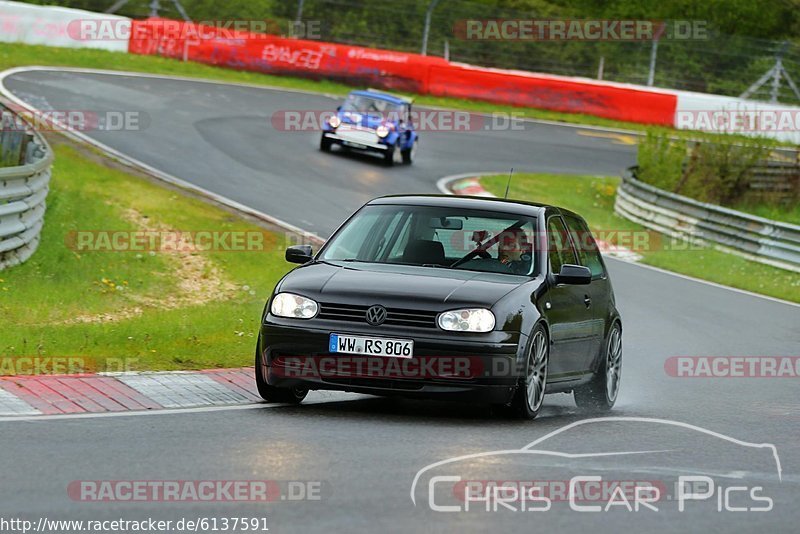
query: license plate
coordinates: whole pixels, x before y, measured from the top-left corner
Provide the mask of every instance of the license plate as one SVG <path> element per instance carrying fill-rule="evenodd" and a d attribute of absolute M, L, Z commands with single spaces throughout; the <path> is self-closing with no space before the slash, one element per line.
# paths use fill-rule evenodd
<path fill-rule="evenodd" d="M 363 145 L 355 142 L 349 141 L 344 141 L 343 144 L 349 147 L 354 148 L 360 149 L 364 149 L 369 148 L 365 145 Z"/>
<path fill-rule="evenodd" d="M 413 356 L 413 340 L 345 335 L 330 333 L 329 352 L 335 353 L 369 355 L 389 357 L 410 358 Z"/>

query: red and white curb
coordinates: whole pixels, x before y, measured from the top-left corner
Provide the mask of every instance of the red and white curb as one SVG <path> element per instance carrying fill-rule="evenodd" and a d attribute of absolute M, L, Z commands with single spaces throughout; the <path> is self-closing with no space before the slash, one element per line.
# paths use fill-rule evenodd
<path fill-rule="evenodd" d="M 449 176 L 441 179 L 437 182 L 437 186 L 443 193 L 461 196 L 496 197 L 495 195 L 485 189 L 479 181 L 481 176 L 504 174 L 501 172 L 485 172 L 483 173 L 473 173 Z M 637 262 L 642 259 L 642 256 L 626 248 L 615 245 L 601 240 L 597 240 L 598 247 L 602 254 L 614 257 L 621 260 L 631 262 Z"/>
<path fill-rule="evenodd" d="M 477 178 L 465 178 L 453 182 L 450 186 L 453 194 L 457 195 L 470 196 L 490 197 L 494 197 L 496 196 L 484 189 Z"/>
<path fill-rule="evenodd" d="M 58 415 L 63 414 L 100 413 L 153 410 L 248 404 L 261 400 L 256 389 L 253 368 L 207 370 L 192 372 L 161 372 L 70 375 L 0 377 L 0 416 Z"/>

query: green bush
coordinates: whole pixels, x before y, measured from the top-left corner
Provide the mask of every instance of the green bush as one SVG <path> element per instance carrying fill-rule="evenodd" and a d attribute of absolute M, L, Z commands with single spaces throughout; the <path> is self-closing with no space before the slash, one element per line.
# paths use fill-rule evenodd
<path fill-rule="evenodd" d="M 677 138 L 651 131 L 640 144 L 638 153 L 639 179 L 662 189 L 706 202 L 729 206 L 745 201 L 749 189 L 753 168 L 768 158 L 774 143 L 760 139 L 738 137 L 730 143 L 712 142 L 706 137 L 701 136 L 697 139 Z"/>
<path fill-rule="evenodd" d="M 646 137 L 639 143 L 637 159 L 640 179 L 661 189 L 673 191 L 682 178 L 682 166 L 687 154 L 686 139 L 674 140 L 663 133 L 648 130 Z"/>
<path fill-rule="evenodd" d="M 729 206 L 744 199 L 749 190 L 749 184 L 753 167 L 768 157 L 770 149 L 755 140 L 748 142 L 739 142 L 735 144 L 728 144 L 701 142 L 694 143 L 681 180 L 673 192 L 711 203 Z"/>

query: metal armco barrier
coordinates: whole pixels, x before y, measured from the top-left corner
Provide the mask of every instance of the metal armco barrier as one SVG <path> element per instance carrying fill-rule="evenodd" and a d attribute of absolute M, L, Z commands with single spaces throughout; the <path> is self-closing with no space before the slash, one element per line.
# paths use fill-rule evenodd
<path fill-rule="evenodd" d="M 21 136 L 27 136 L 27 143 L 19 143 L 20 148 L 24 151 L 24 159 L 20 157 L 24 164 L 10 167 L 0 167 L 0 270 L 17 265 L 27 260 L 37 249 L 44 220 L 46 195 L 48 194 L 53 156 L 52 150 L 42 136 L 35 132 L 14 132 Z M 4 139 L 9 139 L 13 136 L 5 135 Z M 5 113 L 10 113 L 4 108 L 0 108 Z"/>
<path fill-rule="evenodd" d="M 627 170 L 618 189 L 615 204 L 615 212 L 629 220 L 672 237 L 709 245 L 766 264 L 800 273 L 800 226 L 774 221 L 718 206 L 701 202 L 648 185 L 635 179 L 635 167 Z"/>
<path fill-rule="evenodd" d="M 795 161 L 771 160 L 760 163 L 753 168 L 749 185 L 751 191 L 759 192 L 776 193 L 780 194 L 788 200 L 792 200 L 796 198 L 800 198 L 800 151 L 795 156 Z"/>

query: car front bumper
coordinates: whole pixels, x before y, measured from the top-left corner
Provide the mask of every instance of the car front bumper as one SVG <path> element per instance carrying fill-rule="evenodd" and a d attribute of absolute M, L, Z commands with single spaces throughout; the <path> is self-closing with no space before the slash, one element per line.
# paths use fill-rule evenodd
<path fill-rule="evenodd" d="M 310 389 L 348 391 L 380 395 L 398 395 L 412 397 L 434 397 L 453 400 L 468 400 L 495 403 L 509 402 L 518 384 L 520 353 L 520 346 L 525 346 L 527 338 L 517 333 L 496 331 L 480 335 L 443 332 L 437 329 L 405 329 L 394 327 L 366 327 L 349 323 L 321 321 L 326 324 L 297 324 L 297 320 L 276 319 L 261 326 L 262 369 L 257 369 L 268 384 L 280 387 L 298 386 Z M 328 352 L 330 333 L 414 340 L 414 351 L 412 358 L 399 358 L 332 353 Z"/>
<path fill-rule="evenodd" d="M 376 141 L 369 141 L 365 139 L 357 138 L 359 139 L 353 138 L 330 131 L 326 131 L 322 133 L 325 138 L 333 143 L 360 150 L 369 150 L 382 152 L 386 152 L 390 147 L 389 145 Z"/>

